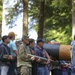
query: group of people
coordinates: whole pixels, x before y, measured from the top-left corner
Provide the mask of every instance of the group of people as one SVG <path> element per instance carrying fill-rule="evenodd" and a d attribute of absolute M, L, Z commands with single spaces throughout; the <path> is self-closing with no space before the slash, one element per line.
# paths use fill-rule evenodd
<path fill-rule="evenodd" d="M 16 64 L 17 60 L 18 50 L 15 43 L 14 44 L 15 36 L 14 32 L 10 32 L 8 35 L 4 35 L 1 39 L 0 50 L 0 75 L 14 75 L 16 70 Z"/>
<path fill-rule="evenodd" d="M 17 43 L 14 42 L 15 38 L 15 33 L 13 32 L 9 32 L 9 34 L 8 35 L 4 35 L 1 39 L 0 48 L 0 75 L 50 75 L 50 71 L 51 73 L 51 75 L 74 75 L 75 73 L 75 68 L 74 63 L 75 65 L 74 61 L 75 63 L 74 58 L 75 60 L 74 54 L 75 50 L 74 52 L 75 47 L 74 49 L 75 45 L 74 47 L 75 43 L 75 41 L 73 41 L 71 45 L 72 45 L 72 50 L 73 54 L 72 52 L 73 56 L 72 54 L 71 66 L 64 60 L 59 60 L 55 59 L 51 56 L 49 56 L 47 52 L 46 53 L 46 49 L 45 51 L 43 47 L 44 45 L 44 40 L 42 38 L 38 38 L 36 42 L 36 43 L 35 45 L 35 40 L 31 38 L 30 39 L 27 35 L 23 35 L 21 41 Z M 56 42 L 54 42 L 56 41 L 52 41 L 47 44 L 60 44 Z M 46 60 L 43 59 L 48 59 Z M 39 57 L 36 57 L 37 56 Z"/>
<path fill-rule="evenodd" d="M 35 44 L 35 40 L 30 38 L 26 35 L 23 35 L 22 39 L 20 44 L 18 45 L 14 42 L 15 38 L 15 34 L 14 32 L 10 32 L 8 35 L 4 35 L 1 39 L 0 50 L 0 75 L 49 75 L 49 73 L 48 66 L 47 66 L 50 62 L 50 58 L 47 52 L 43 49 L 43 45 L 44 43 L 43 39 L 39 38 L 37 41 L 36 47 Z M 39 57 L 46 58 L 47 60 L 48 61 L 41 60 Z M 40 56 L 37 58 L 34 56 L 36 56 Z"/>

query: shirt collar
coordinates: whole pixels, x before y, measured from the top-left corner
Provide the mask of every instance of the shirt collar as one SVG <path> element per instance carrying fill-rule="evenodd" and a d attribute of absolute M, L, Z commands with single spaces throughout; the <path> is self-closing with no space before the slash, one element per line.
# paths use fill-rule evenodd
<path fill-rule="evenodd" d="M 37 48 L 41 50 L 43 50 L 43 48 L 42 48 L 37 45 Z"/>

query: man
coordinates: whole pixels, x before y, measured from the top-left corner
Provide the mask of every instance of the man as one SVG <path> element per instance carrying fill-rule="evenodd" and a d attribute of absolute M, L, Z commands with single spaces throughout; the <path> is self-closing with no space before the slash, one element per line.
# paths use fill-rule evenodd
<path fill-rule="evenodd" d="M 12 55 L 14 59 L 11 63 L 10 67 L 9 68 L 8 75 L 14 75 L 14 74 L 16 70 L 16 63 L 18 52 L 16 45 L 14 42 L 15 38 L 15 33 L 13 32 L 9 32 L 8 35 L 10 39 L 10 43 L 8 45 L 11 51 L 11 55 Z"/>
<path fill-rule="evenodd" d="M 31 52 L 28 46 L 27 45 L 29 44 L 29 40 L 28 36 L 24 35 L 22 38 L 22 42 L 23 42 L 19 47 L 19 53 L 17 59 L 18 59 L 17 62 L 17 66 L 20 72 L 20 75 L 32 75 L 32 68 L 31 59 L 33 62 L 34 58 L 35 57 L 29 57 L 28 53 L 29 54 L 31 54 Z"/>
<path fill-rule="evenodd" d="M 12 58 L 12 56 L 10 54 L 10 49 L 7 45 L 10 41 L 9 37 L 6 35 L 2 37 L 2 41 L 3 41 L 1 45 L 0 46 L 0 61 L 1 71 L 1 75 L 7 75 L 8 69 L 9 69 L 10 61 Z"/>
<path fill-rule="evenodd" d="M 36 60 L 37 64 L 37 75 L 49 75 L 48 67 L 47 66 L 50 61 L 50 58 L 48 54 L 43 48 L 44 42 L 42 38 L 39 38 L 37 41 L 37 46 L 35 47 L 36 55 L 41 57 L 46 58 L 49 60 L 47 61 L 41 61 L 41 59 L 37 59 L 37 62 Z"/>
<path fill-rule="evenodd" d="M 33 55 L 35 55 L 36 54 L 34 49 L 35 41 L 34 39 L 29 39 L 29 47 L 32 54 Z M 32 75 L 37 75 L 37 65 L 36 61 L 33 61 L 32 64 Z"/>
<path fill-rule="evenodd" d="M 51 56 L 50 56 L 52 60 L 52 62 L 50 62 L 49 66 L 48 64 L 49 68 L 49 69 L 51 73 L 51 75 L 62 75 L 62 72 L 61 67 L 59 62 L 60 61 L 55 58 Z M 60 44 L 54 40 L 50 40 L 52 41 L 48 42 L 48 44 Z"/>
<path fill-rule="evenodd" d="M 75 75 L 75 36 L 74 34 L 74 39 L 71 43 L 72 48 L 72 52 L 71 63 L 71 75 Z"/>

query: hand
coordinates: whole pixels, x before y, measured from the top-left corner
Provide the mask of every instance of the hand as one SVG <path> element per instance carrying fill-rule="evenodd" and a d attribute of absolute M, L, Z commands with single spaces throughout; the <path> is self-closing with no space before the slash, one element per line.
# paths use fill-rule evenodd
<path fill-rule="evenodd" d="M 40 62 L 41 62 L 41 59 L 39 58 L 35 61 Z"/>
<path fill-rule="evenodd" d="M 31 60 L 34 61 L 35 59 L 35 57 L 31 57 Z"/>
<path fill-rule="evenodd" d="M 50 59 L 48 59 L 47 64 L 51 63 L 50 62 Z"/>
<path fill-rule="evenodd" d="M 44 62 L 41 64 L 43 64 L 47 65 L 48 63 L 49 62 Z"/>
<path fill-rule="evenodd" d="M 10 54 L 8 57 L 9 60 L 13 59 L 13 58 Z"/>

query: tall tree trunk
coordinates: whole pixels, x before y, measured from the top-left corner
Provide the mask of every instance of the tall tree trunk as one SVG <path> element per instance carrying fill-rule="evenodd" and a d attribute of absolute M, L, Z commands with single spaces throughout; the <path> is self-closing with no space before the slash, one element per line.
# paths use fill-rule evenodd
<path fill-rule="evenodd" d="M 23 0 L 23 35 L 29 34 L 28 33 L 28 0 Z"/>
<path fill-rule="evenodd" d="M 2 29 L 2 16 L 3 4 L 3 0 L 1 0 L 0 3 L 0 37 L 1 39 Z"/>
<path fill-rule="evenodd" d="M 44 0 L 42 1 L 40 1 L 40 5 L 39 14 L 39 19 L 38 32 L 38 38 L 43 38 L 43 34 L 44 22 L 44 8 L 45 4 L 44 6 L 45 2 Z"/>
<path fill-rule="evenodd" d="M 75 30 L 75 0 L 72 0 L 72 37 L 74 40 Z"/>
<path fill-rule="evenodd" d="M 0 37 L 1 39 L 2 28 L 2 24 L 0 22 Z"/>

